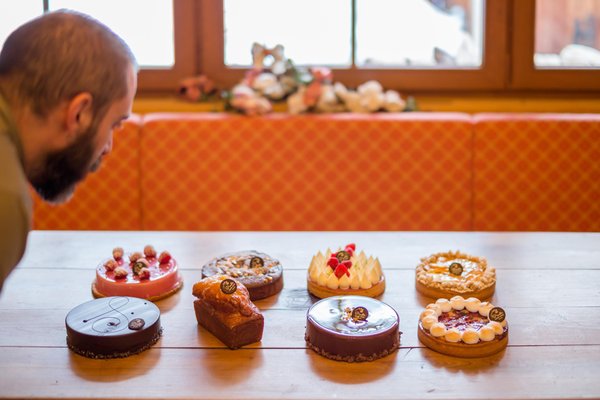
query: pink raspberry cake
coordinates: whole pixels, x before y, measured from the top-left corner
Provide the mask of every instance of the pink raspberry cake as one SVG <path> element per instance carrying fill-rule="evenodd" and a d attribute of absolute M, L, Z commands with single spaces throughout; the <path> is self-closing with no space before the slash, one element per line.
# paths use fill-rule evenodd
<path fill-rule="evenodd" d="M 96 268 L 96 277 L 92 285 L 92 292 L 95 297 L 124 296 L 135 297 L 155 301 L 166 297 L 178 291 L 183 285 L 182 278 L 179 273 L 177 263 L 168 251 L 163 251 L 159 256 L 153 246 L 146 245 L 143 252 L 133 252 L 125 260 L 123 248 L 118 247 L 113 250 L 113 257 L 107 260 Z"/>

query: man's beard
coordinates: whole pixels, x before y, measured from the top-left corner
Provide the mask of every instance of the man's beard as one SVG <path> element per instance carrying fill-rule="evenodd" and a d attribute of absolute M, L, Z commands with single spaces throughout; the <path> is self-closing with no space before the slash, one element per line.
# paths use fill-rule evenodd
<path fill-rule="evenodd" d="M 88 172 L 92 172 L 98 169 L 100 165 L 101 159 L 96 160 L 92 162 L 94 150 L 93 142 L 97 132 L 97 124 L 95 120 L 90 127 L 77 138 L 77 140 L 65 149 L 48 154 L 44 162 L 34 173 L 30 180 L 31 184 L 40 196 L 45 200 L 51 203 L 59 204 L 68 201 L 71 197 L 75 189 L 77 183 L 83 180 L 86 176 Z"/>

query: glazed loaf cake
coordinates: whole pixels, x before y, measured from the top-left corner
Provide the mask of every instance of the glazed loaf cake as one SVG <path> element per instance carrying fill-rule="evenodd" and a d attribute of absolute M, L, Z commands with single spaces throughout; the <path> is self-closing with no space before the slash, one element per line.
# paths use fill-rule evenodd
<path fill-rule="evenodd" d="M 198 323 L 209 331 L 231 349 L 235 349 L 261 340 L 264 326 L 264 319 L 258 308 L 250 300 L 249 292 L 243 284 L 224 275 L 217 275 L 205 278 L 195 284 L 193 288 L 193 295 L 198 298 L 194 302 L 195 315 Z"/>

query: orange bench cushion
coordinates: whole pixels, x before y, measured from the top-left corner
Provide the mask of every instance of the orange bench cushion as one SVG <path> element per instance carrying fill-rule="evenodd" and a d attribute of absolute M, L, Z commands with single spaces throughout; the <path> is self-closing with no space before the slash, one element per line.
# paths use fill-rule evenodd
<path fill-rule="evenodd" d="M 474 230 L 529 231 L 600 231 L 600 115 L 564 115 L 483 114 L 475 116 L 474 191 Z"/>
<path fill-rule="evenodd" d="M 38 196 L 34 196 L 34 210 L 33 225 L 34 229 L 79 230 L 141 230 L 139 160 L 139 136 L 141 121 L 140 116 L 132 116 L 114 133 L 113 146 L 112 152 L 106 157 L 101 168 L 95 173 L 90 174 L 83 182 L 79 184 L 73 197 L 68 203 L 57 205 L 51 205 L 42 201 Z"/>
<path fill-rule="evenodd" d="M 469 230 L 471 226 L 471 182 L 472 121 L 467 114 L 419 113 L 364 115 L 345 114 L 296 116 L 274 115 L 253 118 L 227 114 L 174 114 L 152 114 L 145 117 L 141 138 L 142 174 L 142 205 L 143 229 L 152 230 Z"/>

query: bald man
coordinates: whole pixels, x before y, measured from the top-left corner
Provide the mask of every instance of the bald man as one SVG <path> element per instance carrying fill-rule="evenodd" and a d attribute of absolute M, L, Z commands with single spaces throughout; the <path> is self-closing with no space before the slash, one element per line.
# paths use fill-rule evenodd
<path fill-rule="evenodd" d="M 28 189 L 30 184 L 45 201 L 61 204 L 70 198 L 79 182 L 99 167 L 103 157 L 111 151 L 113 130 L 130 115 L 137 84 L 137 64 L 128 46 L 108 28 L 92 18 L 75 12 L 58 11 L 46 14 L 19 27 L 7 39 L 0 53 L 0 289 L 9 273 L 19 262 L 24 254 L 28 234 L 31 228 L 32 204 Z"/>

